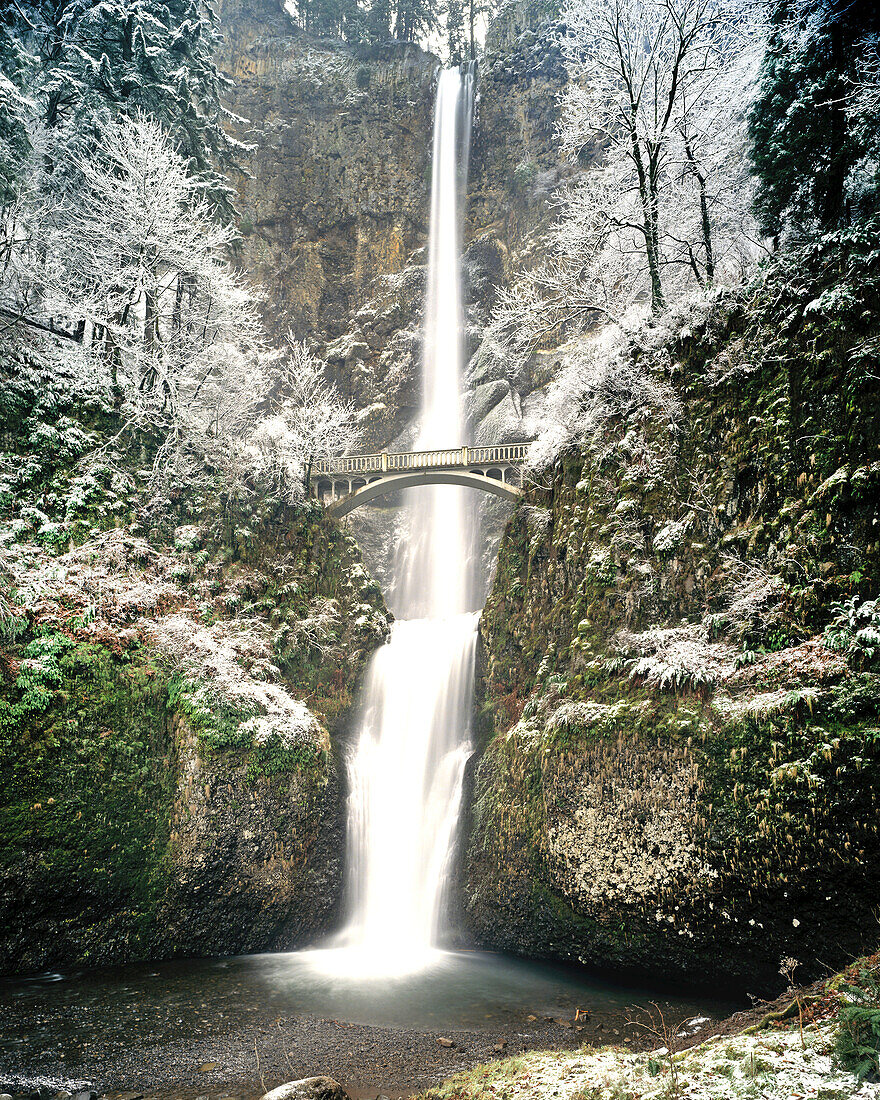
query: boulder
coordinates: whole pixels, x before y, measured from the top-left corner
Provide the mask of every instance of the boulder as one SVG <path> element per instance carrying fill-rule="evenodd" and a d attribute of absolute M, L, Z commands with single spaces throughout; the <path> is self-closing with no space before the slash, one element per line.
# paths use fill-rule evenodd
<path fill-rule="evenodd" d="M 286 1083 L 266 1093 L 260 1100 L 350 1100 L 349 1096 L 341 1086 L 331 1078 L 326 1076 L 319 1076 Z"/>

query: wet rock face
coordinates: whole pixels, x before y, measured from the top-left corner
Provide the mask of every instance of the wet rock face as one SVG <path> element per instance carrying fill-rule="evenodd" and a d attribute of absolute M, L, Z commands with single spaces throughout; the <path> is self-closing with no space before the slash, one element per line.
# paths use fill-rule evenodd
<path fill-rule="evenodd" d="M 852 601 L 875 599 L 878 571 L 876 424 L 869 412 L 854 414 L 836 399 L 846 355 L 809 318 L 777 335 L 779 306 L 721 307 L 672 331 L 663 346 L 683 413 L 672 447 L 666 417 L 621 413 L 614 425 L 562 453 L 514 512 L 503 537 L 494 584 L 480 621 L 485 663 L 478 677 L 485 747 L 473 768 L 473 796 L 462 873 L 463 905 L 473 937 L 487 947 L 699 982 L 721 981 L 756 993 L 778 988 L 780 958 L 795 957 L 808 975 L 872 948 L 880 849 L 876 828 L 880 783 L 880 665 L 842 656 L 825 630 L 845 592 Z M 788 442 L 813 415 L 823 422 L 828 451 L 790 451 Z M 785 368 L 773 357 L 784 348 Z"/>
<path fill-rule="evenodd" d="M 314 507 L 294 509 L 275 504 L 240 507 L 212 525 L 178 527 L 172 551 L 158 530 L 149 552 L 155 571 L 128 570 L 139 543 L 119 539 L 114 550 L 120 573 L 132 578 L 141 602 L 100 604 L 94 620 L 73 638 L 64 607 L 44 619 L 38 650 L 49 654 L 41 708 L 25 708 L 28 681 L 7 675 L 0 686 L 0 709 L 17 744 L 29 745 L 25 766 L 5 755 L 0 816 L 0 973 L 20 973 L 81 964 L 106 965 L 142 959 L 289 949 L 313 941 L 332 926 L 343 882 L 344 802 L 337 745 L 345 735 L 358 682 L 371 652 L 387 636 L 388 622 L 380 591 L 364 569 L 353 541 Z M 286 718 L 282 732 L 265 733 L 247 724 L 265 704 L 242 703 L 223 689 L 223 670 L 169 664 L 169 652 L 215 652 L 202 624 L 205 607 L 218 630 L 235 632 L 240 657 L 227 684 L 249 683 L 258 698 L 307 698 L 312 718 L 297 725 Z M 3 668 L 21 668 L 31 640 L 0 646 Z M 324 617 L 324 644 L 312 644 L 299 625 Z M 147 586 L 164 592 L 161 610 L 143 606 Z M 177 624 L 176 643 L 162 633 L 170 620 Z M 250 660 L 272 662 L 261 674 Z"/>
<path fill-rule="evenodd" d="M 308 942 L 329 925 L 338 906 L 345 832 L 343 796 L 333 758 L 312 767 L 248 783 L 244 771 L 200 753 L 197 739 L 182 721 L 177 726 L 178 776 L 171 821 L 169 889 L 164 908 L 165 933 L 176 954 L 204 954 L 208 945 L 218 954 L 290 949 Z"/>
<path fill-rule="evenodd" d="M 242 236 L 240 266 L 263 289 L 267 329 L 277 341 L 289 330 L 317 341 L 338 386 L 362 411 L 365 448 L 406 446 L 406 433 L 417 413 L 422 304 L 429 212 L 433 104 L 437 58 L 399 42 L 366 48 L 310 39 L 295 27 L 274 0 L 226 0 L 219 9 L 225 42 L 222 64 L 234 81 L 228 105 L 243 121 L 234 126 L 235 137 L 253 147 L 240 158 L 247 173 L 236 178 Z M 471 157 L 464 264 L 469 330 L 467 355 L 476 351 L 497 290 L 519 265 L 542 255 L 541 235 L 551 217 L 546 199 L 571 170 L 560 162 L 555 132 L 564 73 L 555 39 L 556 15 L 554 3 L 508 3 L 490 30 L 479 78 Z M 510 391 L 487 405 L 484 391 L 472 413 L 479 442 L 513 442 L 532 435 L 534 406 L 522 407 L 536 384 L 532 378 L 514 380 Z"/>
<path fill-rule="evenodd" d="M 347 330 L 351 314 L 367 301 L 374 278 L 401 271 L 410 253 L 423 243 L 427 232 L 432 108 L 436 59 L 415 46 L 395 43 L 373 47 L 350 47 L 340 43 L 309 40 L 271 6 L 241 2 L 225 4 L 220 20 L 229 41 L 224 63 L 234 81 L 229 107 L 244 120 L 235 125 L 235 136 L 253 147 L 240 158 L 247 173 L 236 180 L 243 242 L 240 266 L 264 289 L 268 331 L 280 339 L 289 328 L 298 336 L 333 339 Z"/>
<path fill-rule="evenodd" d="M 567 79 L 558 44 L 558 4 L 524 2 L 506 3 L 487 34 L 486 55 L 479 72 L 479 92 L 472 146 L 465 273 L 469 304 L 470 358 L 467 380 L 469 409 L 478 444 L 522 442 L 534 438 L 541 401 L 539 390 L 543 382 L 541 357 L 512 377 L 509 366 L 482 337 L 500 286 L 507 285 L 520 269 L 531 267 L 545 258 L 546 244 L 543 238 L 554 213 L 548 201 L 574 169 L 562 159 L 556 134 L 560 111 L 559 98 Z"/>
<path fill-rule="evenodd" d="M 546 200 L 570 172 L 559 151 L 556 129 L 559 118 L 559 97 L 567 80 L 557 40 L 557 4 L 527 2 L 507 3 L 487 34 L 485 61 L 481 63 L 470 169 L 469 238 L 475 242 L 497 240 L 514 262 L 525 257 L 551 216 Z"/>
<path fill-rule="evenodd" d="M 336 385 L 354 401 L 358 409 L 363 445 L 366 450 L 404 449 L 411 444 L 411 427 L 418 411 L 420 399 L 420 366 L 422 351 L 421 317 L 425 288 L 425 267 L 411 264 L 399 273 L 381 277 L 374 282 L 372 298 L 353 315 L 345 333 L 325 346 L 324 355 Z"/>

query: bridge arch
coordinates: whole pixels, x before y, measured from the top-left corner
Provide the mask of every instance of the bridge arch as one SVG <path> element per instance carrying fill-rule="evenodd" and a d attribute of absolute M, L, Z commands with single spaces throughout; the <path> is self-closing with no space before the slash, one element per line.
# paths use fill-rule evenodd
<path fill-rule="evenodd" d="M 392 474 L 371 482 L 336 500 L 327 506 L 328 514 L 341 518 L 360 506 L 380 496 L 399 490 L 423 485 L 448 484 L 469 487 L 509 500 L 517 500 L 523 491 L 517 486 L 487 475 L 466 470 L 446 469 L 430 469 L 408 473 Z"/>

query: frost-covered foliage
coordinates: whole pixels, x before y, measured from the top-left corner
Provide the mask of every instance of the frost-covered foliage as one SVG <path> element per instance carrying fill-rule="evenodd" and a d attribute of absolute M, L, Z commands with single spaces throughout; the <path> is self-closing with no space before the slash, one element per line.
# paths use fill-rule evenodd
<path fill-rule="evenodd" d="M 233 231 L 217 224 L 181 156 L 172 147 L 157 122 L 138 118 L 108 126 L 101 154 L 78 158 L 74 165 L 77 187 L 49 203 L 40 200 L 22 208 L 17 234 L 28 233 L 30 243 L 15 241 L 1 287 L 6 308 L 31 319 L 64 318 L 78 336 L 72 353 L 115 402 L 129 426 L 159 431 L 164 441 L 156 466 L 180 478 L 188 456 L 222 467 L 236 441 L 254 419 L 268 382 L 252 295 L 229 267 L 226 255 Z"/>
<path fill-rule="evenodd" d="M 297 342 L 291 339 L 288 343 L 288 353 L 277 372 L 277 380 L 269 406 L 268 415 L 262 418 L 248 438 L 245 455 L 250 468 L 258 479 L 286 499 L 296 499 L 306 492 L 314 459 L 320 456 L 339 456 L 353 449 L 359 440 L 354 404 L 342 399 L 324 374 L 325 367 L 306 342 Z"/>
<path fill-rule="evenodd" d="M 651 443 L 644 434 L 628 436 L 628 467 L 653 476 L 661 475 L 669 453 L 669 444 L 682 409 L 675 393 L 664 377 L 665 362 L 661 357 L 653 364 L 649 352 L 640 358 L 635 356 L 620 330 L 607 329 L 600 333 L 573 344 L 565 357 L 565 365 L 549 389 L 537 439 L 530 450 L 528 466 L 534 472 L 548 467 L 567 446 L 578 444 L 588 446 L 598 457 L 606 444 L 606 433 L 610 422 L 637 417 L 659 421 L 668 426 L 665 442 Z"/>
<path fill-rule="evenodd" d="M 870 0 L 840 4 L 830 0 L 786 0 L 773 6 L 771 33 L 761 69 L 759 93 L 750 114 L 751 155 L 758 176 L 757 212 L 766 232 L 783 236 L 819 235 L 876 218 L 880 196 L 880 67 L 877 50 L 880 39 L 880 9 Z"/>
<path fill-rule="evenodd" d="M 115 427 L 115 436 L 146 450 L 151 459 L 153 492 L 162 493 L 200 485 L 243 493 L 265 488 L 290 501 L 303 498 L 313 455 L 326 448 L 341 454 L 354 441 L 353 413 L 324 378 L 324 365 L 304 347 L 292 344 L 287 355 L 268 350 L 258 321 L 254 292 L 228 262 L 234 231 L 219 222 L 204 193 L 203 182 L 157 120 L 138 114 L 104 123 L 100 149 L 69 150 L 62 182 L 51 129 L 29 118 L 30 151 L 13 194 L 0 211 L 0 313 L 9 334 L 6 354 L 17 389 L 16 412 L 41 401 L 47 387 L 52 396 L 42 404 L 70 408 L 87 402 Z M 27 381 L 35 363 L 49 373 L 48 383 Z M 84 445 L 76 456 L 87 473 L 93 460 Z M 93 456 L 98 466 L 107 462 L 103 452 Z"/>
<path fill-rule="evenodd" d="M 303 702 L 288 692 L 277 662 L 326 660 L 336 654 L 346 624 L 338 600 L 317 596 L 278 626 L 259 616 L 256 595 L 267 590 L 272 578 L 240 565 L 231 576 L 221 579 L 216 565 L 207 565 L 204 531 L 193 524 L 177 529 L 174 549 L 161 549 L 121 528 L 106 532 L 66 553 L 52 557 L 39 547 L 7 536 L 0 541 L 0 579 L 6 594 L 0 602 L 0 631 L 9 641 L 38 623 L 64 622 L 82 638 L 116 650 L 144 645 L 161 656 L 168 671 L 176 675 L 191 706 L 204 713 L 224 712 L 235 716 L 238 733 L 250 744 L 276 743 L 288 749 L 295 743 L 325 744 L 326 734 Z M 347 612 L 362 637 L 369 628 L 378 638 L 388 626 L 372 606 L 357 604 Z M 272 566 L 276 579 L 283 583 L 294 565 L 281 560 Z"/>
<path fill-rule="evenodd" d="M 763 563 L 755 559 L 746 560 L 728 554 L 726 562 L 730 572 L 724 610 L 714 618 L 713 625 L 741 644 L 745 644 L 752 635 L 768 635 L 782 630 L 785 619 L 784 611 L 785 583 L 779 575 L 771 572 Z"/>
<path fill-rule="evenodd" d="M 856 71 L 850 79 L 853 89 L 853 94 L 848 105 L 848 112 L 855 125 L 861 127 L 867 125 L 880 114 L 880 33 L 873 33 L 861 40 Z"/>
<path fill-rule="evenodd" d="M 229 82 L 217 69 L 216 58 L 220 37 L 217 14 L 211 5 L 191 0 L 104 0 L 100 3 L 57 3 L 50 0 L 18 0 L 0 5 L 0 70 L 17 91 L 27 97 L 26 127 L 45 135 L 46 157 L 42 186 L 46 195 L 62 193 L 71 181 L 71 164 L 101 148 L 106 127 L 119 118 L 145 114 L 160 124 L 188 164 L 188 171 L 215 209 L 228 220 L 231 213 L 233 188 L 224 172 L 242 149 L 224 125 L 231 116 L 220 104 L 221 91 Z M 5 128 L 4 110 L 11 100 L 0 91 L 0 144 Z"/>
<path fill-rule="evenodd" d="M 249 734 L 257 745 L 276 739 L 285 749 L 301 743 L 325 742 L 327 736 L 304 703 L 292 697 L 285 688 L 272 679 L 280 674 L 272 662 L 272 634 L 266 623 L 256 619 L 223 621 L 206 628 L 184 614 L 174 614 L 145 622 L 141 629 L 143 634 L 194 688 L 189 694 L 191 705 L 210 711 L 223 703 L 248 716 L 239 725 L 239 732 Z"/>
<path fill-rule="evenodd" d="M 500 292 L 490 334 L 507 355 L 520 362 L 543 341 L 599 319 L 618 320 L 649 302 L 654 314 L 687 291 L 740 280 L 762 247 L 750 213 L 752 190 L 746 159 L 746 115 L 764 39 L 756 5 L 730 0 L 567 0 L 562 13 L 562 46 L 570 78 L 564 94 L 559 136 L 563 152 L 586 165 L 556 197 L 558 219 L 544 241 L 551 259 L 521 274 L 514 286 Z"/>
<path fill-rule="evenodd" d="M 693 1049 L 670 1053 L 667 1047 L 637 1054 L 621 1047 L 605 1047 L 595 1051 L 530 1053 L 497 1067 L 480 1067 L 495 1073 L 482 1075 L 479 1069 L 422 1094 L 424 1100 L 474 1100 L 487 1094 L 480 1078 L 492 1080 L 492 1093 L 513 1100 L 618 1100 L 668 1100 L 671 1096 L 684 1100 L 791 1100 L 795 1097 L 820 1097 L 824 1100 L 878 1100 L 880 1084 L 864 1081 L 840 1064 L 834 1050 L 838 1029 L 828 1022 L 804 1030 L 770 1031 L 724 1037 L 714 1036 Z"/>
<path fill-rule="evenodd" d="M 318 598 L 309 607 L 307 615 L 296 623 L 292 640 L 295 647 L 307 651 L 314 650 L 326 657 L 336 649 L 337 633 L 341 622 L 341 618 L 337 600 Z M 366 625 L 369 615 L 358 621 L 361 625 Z M 372 608 L 366 608 L 367 613 L 372 612 Z"/>
<path fill-rule="evenodd" d="M 668 628 L 656 628 L 637 634 L 626 631 L 619 631 L 612 640 L 631 678 L 639 679 L 662 690 L 673 690 L 705 688 L 729 675 L 734 669 L 734 654 L 728 644 L 711 641 L 704 625 L 700 623 Z"/>
<path fill-rule="evenodd" d="M 832 650 L 842 653 L 848 661 L 858 667 L 870 665 L 880 656 L 880 600 L 862 600 L 856 595 L 844 602 L 833 605 L 834 617 L 825 632 L 826 645 Z"/>
<path fill-rule="evenodd" d="M 33 63 L 33 57 L 13 32 L 12 25 L 0 16 L 0 206 L 14 197 L 19 174 L 29 146 L 27 134 L 27 121 L 33 111 L 33 104 L 24 91 L 25 75 L 28 66 Z"/>
<path fill-rule="evenodd" d="M 598 270 L 607 288 L 633 302 L 635 293 L 648 294 L 655 313 L 666 303 L 668 283 L 681 282 L 681 273 L 703 286 L 724 275 L 725 264 L 738 276 L 748 227 L 749 184 L 744 172 L 745 112 L 763 39 L 755 5 L 736 0 L 570 0 L 565 4 L 563 47 L 571 80 L 566 91 L 560 137 L 564 151 L 576 156 L 587 148 L 603 147 L 599 162 L 563 200 L 563 218 L 557 233 L 561 253 Z M 608 268 L 617 275 L 608 287 Z"/>

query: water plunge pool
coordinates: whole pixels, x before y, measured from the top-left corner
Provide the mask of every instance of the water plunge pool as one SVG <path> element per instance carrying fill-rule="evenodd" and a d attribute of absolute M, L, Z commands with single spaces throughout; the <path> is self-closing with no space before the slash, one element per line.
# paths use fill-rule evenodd
<path fill-rule="evenodd" d="M 177 960 L 0 981 L 0 1087 L 13 1092 L 27 1082 L 87 1082 L 101 1089 L 135 1089 L 150 1097 L 258 1096 L 263 1088 L 298 1077 L 329 1073 L 357 1096 L 403 1096 L 475 1064 L 530 1049 L 645 1041 L 643 1033 L 626 1022 L 655 1000 L 670 1022 L 707 1018 L 699 1033 L 712 1034 L 708 1020 L 722 1018 L 743 1005 L 727 1000 L 614 984 L 577 969 L 539 964 L 483 952 L 437 950 L 421 970 L 396 977 L 370 978 L 347 975 L 343 966 L 330 967 L 326 952 L 310 951 L 217 959 Z M 576 1009 L 589 1009 L 589 1018 L 575 1023 Z M 343 963 L 343 952 L 335 951 L 335 964 Z M 441 1035 L 454 1046 L 439 1045 Z"/>

